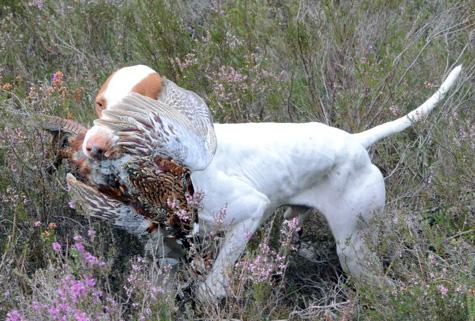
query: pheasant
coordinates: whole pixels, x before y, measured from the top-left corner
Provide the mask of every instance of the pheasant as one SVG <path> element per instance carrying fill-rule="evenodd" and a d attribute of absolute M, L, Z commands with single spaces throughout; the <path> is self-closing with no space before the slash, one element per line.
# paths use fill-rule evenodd
<path fill-rule="evenodd" d="M 161 92 L 157 100 L 131 93 L 120 102 L 101 112 L 100 118 L 94 121 L 95 126 L 105 126 L 119 136 L 116 146 L 100 159 L 87 158 L 81 148 L 87 132 L 86 128 L 73 121 L 45 115 L 41 126 L 53 133 L 53 141 L 58 143 L 56 163 L 63 161 L 70 172 L 67 177 L 73 199 L 79 201 L 89 215 L 105 220 L 136 235 L 143 236 L 159 230 L 182 246 L 187 247 L 191 244 L 191 235 L 197 231 L 197 202 L 193 198 L 194 192 L 189 171 L 203 166 L 210 162 L 216 150 L 216 139 L 210 112 L 204 101 L 194 93 L 178 86 L 170 80 L 164 79 Z"/>
<path fill-rule="evenodd" d="M 68 172 L 67 180 L 73 200 L 79 202 L 88 215 L 108 221 L 113 225 L 123 229 L 132 234 L 142 237 L 153 233 L 160 229 L 169 239 L 174 240 L 181 246 L 188 247 L 191 241 L 190 237 L 197 220 L 196 208 L 188 206 L 189 200 L 194 194 L 189 171 L 170 159 L 155 157 L 123 157 L 119 159 L 105 160 L 92 160 L 86 157 L 82 151 L 81 147 L 87 129 L 80 124 L 71 120 L 52 116 L 42 115 L 40 124 L 42 128 L 52 133 L 53 137 L 52 141 L 54 156 L 54 164 L 50 171 L 63 165 Z M 186 218 L 177 216 L 180 212 L 189 214 Z"/>

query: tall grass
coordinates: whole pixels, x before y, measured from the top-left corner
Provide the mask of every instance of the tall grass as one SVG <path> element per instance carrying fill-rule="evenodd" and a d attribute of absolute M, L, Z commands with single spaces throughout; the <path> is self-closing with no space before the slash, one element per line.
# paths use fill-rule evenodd
<path fill-rule="evenodd" d="M 474 143 L 475 3 L 471 1 L 290 1 L 181 1 L 161 0 L 139 1 L 24 1 L 0 0 L 0 247 L 0 318 L 53 320 L 67 314 L 67 320 L 186 320 L 235 318 L 245 320 L 303 319 L 323 320 L 475 320 L 475 288 Z M 278 264 L 281 214 L 257 233 L 234 272 L 232 296 L 220 303 L 194 302 L 192 288 L 184 282 L 201 278 L 183 264 L 170 273 L 146 258 L 142 242 L 101 222 L 87 219 L 69 207 L 63 168 L 53 173 L 50 137 L 33 126 L 32 117 L 39 112 L 73 118 L 87 125 L 94 119 L 93 98 L 100 85 L 114 69 L 138 63 L 147 64 L 185 88 L 191 89 L 206 99 L 217 122 L 277 121 L 299 122 L 320 121 L 355 133 L 403 115 L 427 99 L 454 65 L 464 64 L 463 78 L 451 94 L 426 121 L 371 148 L 373 160 L 386 176 L 387 206 L 384 214 L 373 223 L 381 236 L 373 248 L 384 261 L 387 274 L 395 280 L 395 288 L 382 289 L 355 282 L 341 272 L 330 233 L 322 217 L 314 216 L 301 223 L 300 248 L 285 255 L 284 270 L 274 270 L 268 278 L 257 279 L 246 263 Z M 101 265 L 90 264 L 93 256 Z M 257 244 L 265 242 L 267 249 Z"/>

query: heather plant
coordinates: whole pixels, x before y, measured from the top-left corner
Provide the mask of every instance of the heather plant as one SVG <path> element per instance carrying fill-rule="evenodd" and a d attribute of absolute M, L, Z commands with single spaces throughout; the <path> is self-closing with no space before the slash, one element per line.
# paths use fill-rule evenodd
<path fill-rule="evenodd" d="M 18 294 L 21 295 L 15 299 L 22 303 L 18 309 L 12 309 L 7 314 L 6 320 L 12 321 L 33 319 L 40 320 L 116 320 L 120 320 L 120 307 L 113 296 L 109 295 L 98 283 L 98 276 L 107 273 L 110 267 L 103 261 L 89 252 L 85 247 L 85 243 L 81 235 L 75 235 L 72 246 L 68 247 L 57 241 L 51 243 L 50 251 L 46 253 L 49 262 L 45 268 L 36 270 L 31 276 L 23 278 L 32 292 L 31 295 Z M 89 235 L 94 233 L 91 229 Z M 48 241 L 43 238 L 44 243 Z"/>
<path fill-rule="evenodd" d="M 236 263 L 236 270 L 241 272 L 234 272 L 239 274 L 239 286 L 244 287 L 251 284 L 252 292 L 252 296 L 258 307 L 264 307 L 273 289 L 277 286 L 283 287 L 283 282 L 278 282 L 285 274 L 289 258 L 291 251 L 297 250 L 296 245 L 300 228 L 298 222 L 298 217 L 291 220 L 284 220 L 279 239 L 278 250 L 275 250 L 270 247 L 268 238 L 261 240 L 255 253 L 244 258 Z"/>
<path fill-rule="evenodd" d="M 473 122 L 475 58 L 475 6 L 473 1 L 317 1 L 126 1 L 9 1 L 0 2 L 0 249 L 0 318 L 11 320 L 193 320 L 202 319 L 279 320 L 475 320 L 475 252 L 473 194 L 475 128 Z M 330 231 L 321 217 L 315 214 L 299 221 L 285 221 L 280 213 L 251 238 L 248 249 L 232 272 L 228 298 L 222 302 L 197 302 L 193 291 L 211 268 L 223 234 L 218 231 L 226 217 L 226 208 L 216 214 L 215 230 L 193 243 L 188 262 L 169 268 L 161 265 L 145 251 L 143 241 L 83 216 L 69 206 L 64 168 L 56 165 L 49 134 L 35 127 L 35 115 L 41 113 L 75 119 L 88 127 L 94 118 L 93 97 L 108 75 L 117 68 L 138 63 L 148 64 L 165 76 L 205 98 L 217 122 L 262 121 L 320 121 L 355 133 L 406 114 L 435 91 L 444 75 L 455 65 L 463 63 L 463 76 L 457 87 L 427 120 L 371 148 L 370 155 L 386 177 L 387 201 L 385 212 L 371 223 L 378 237 L 371 247 L 381 259 L 387 276 L 394 280 L 394 287 L 374 287 L 356 282 L 341 271 Z"/>

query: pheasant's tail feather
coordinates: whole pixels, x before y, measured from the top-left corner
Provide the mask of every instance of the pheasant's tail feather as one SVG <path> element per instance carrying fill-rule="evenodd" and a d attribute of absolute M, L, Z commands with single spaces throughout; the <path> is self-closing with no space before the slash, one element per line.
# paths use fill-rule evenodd
<path fill-rule="evenodd" d="M 76 136 L 82 134 L 83 136 L 87 132 L 87 128 L 86 128 L 79 123 L 69 119 L 66 119 L 55 116 L 41 114 L 37 116 L 35 120 L 34 120 L 37 125 L 44 130 L 54 133 L 58 132 L 62 132 Z"/>
<path fill-rule="evenodd" d="M 73 202 L 78 202 L 81 206 L 87 215 L 104 220 L 119 228 L 123 229 L 132 234 L 139 236 L 144 236 L 156 229 L 155 224 L 143 216 L 137 213 L 135 209 L 100 192 L 96 189 L 83 183 L 75 178 L 71 173 L 67 173 L 67 181 L 70 188 L 70 192 Z"/>

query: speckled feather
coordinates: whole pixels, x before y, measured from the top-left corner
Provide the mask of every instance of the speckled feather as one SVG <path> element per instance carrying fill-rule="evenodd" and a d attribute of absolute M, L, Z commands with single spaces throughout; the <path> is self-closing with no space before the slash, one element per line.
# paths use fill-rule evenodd
<path fill-rule="evenodd" d="M 185 193 L 192 195 L 193 191 L 188 170 L 171 160 L 151 157 L 134 157 L 124 156 L 114 160 L 95 161 L 88 159 L 82 154 L 81 143 L 76 141 L 82 139 L 85 128 L 75 122 L 57 117 L 45 116 L 39 126 L 53 133 L 53 139 L 58 140 L 58 133 L 64 133 L 60 137 L 65 141 L 61 144 L 54 144 L 55 155 L 61 155 L 61 162 L 70 172 L 67 177 L 71 195 L 73 200 L 81 204 L 87 215 L 105 220 L 117 227 L 124 229 L 130 233 L 140 236 L 153 232 L 159 227 L 168 238 L 183 239 L 189 236 L 197 219 L 195 211 L 187 206 Z M 193 214 L 191 219 L 187 221 L 180 220 L 168 206 L 169 199 L 178 201 L 179 209 L 184 209 Z"/>
<path fill-rule="evenodd" d="M 95 120 L 95 125 L 106 127 L 112 131 L 118 138 L 116 144 L 121 148 L 123 153 L 138 156 L 153 155 L 172 159 L 191 170 L 201 170 L 207 167 L 216 152 L 216 140 L 210 111 L 202 99 L 193 92 L 181 88 L 169 80 L 165 80 L 161 95 L 155 100 L 133 93 L 126 96 L 123 100 L 104 111 L 101 119 Z"/>

